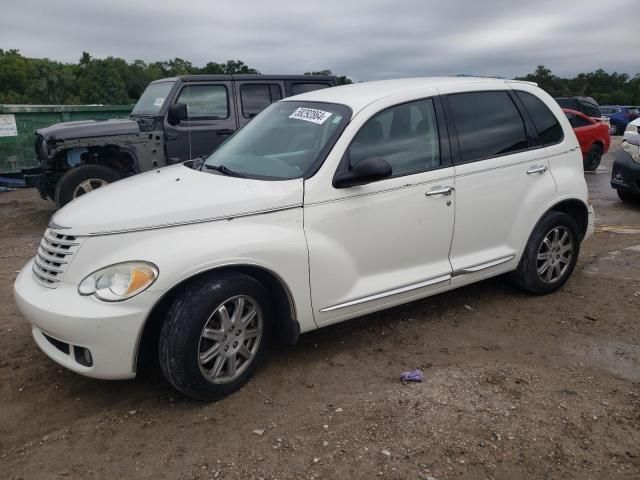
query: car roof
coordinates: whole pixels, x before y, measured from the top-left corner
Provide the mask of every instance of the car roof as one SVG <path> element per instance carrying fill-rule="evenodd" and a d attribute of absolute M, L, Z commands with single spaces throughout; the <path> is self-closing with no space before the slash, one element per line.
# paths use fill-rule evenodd
<path fill-rule="evenodd" d="M 354 114 L 373 102 L 389 96 L 435 87 L 449 85 L 470 86 L 476 84 L 490 84 L 503 85 L 515 83 L 530 84 L 536 85 L 531 82 L 523 82 L 503 79 L 470 77 L 421 77 L 417 78 L 409 78 L 363 82 L 346 85 L 325 89 L 317 90 L 286 98 L 280 101 L 301 101 L 320 102 L 344 104 L 350 107 Z"/>

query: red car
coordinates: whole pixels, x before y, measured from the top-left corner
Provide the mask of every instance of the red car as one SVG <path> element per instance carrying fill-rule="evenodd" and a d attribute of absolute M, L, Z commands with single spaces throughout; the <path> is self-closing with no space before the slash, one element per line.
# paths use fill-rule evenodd
<path fill-rule="evenodd" d="M 607 124 L 587 116 L 580 112 L 568 109 L 563 110 L 573 128 L 579 142 L 583 157 L 583 165 L 585 171 L 595 171 L 600 164 L 602 155 L 608 151 L 610 144 L 610 137 L 609 128 Z"/>

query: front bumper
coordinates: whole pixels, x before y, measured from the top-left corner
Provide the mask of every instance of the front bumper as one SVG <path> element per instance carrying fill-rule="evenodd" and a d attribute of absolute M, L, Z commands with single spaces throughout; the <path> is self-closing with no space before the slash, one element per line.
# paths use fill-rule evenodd
<path fill-rule="evenodd" d="M 616 154 L 612 171 L 611 186 L 615 189 L 637 195 L 640 195 L 640 164 L 634 162 L 629 155 L 624 150 L 619 150 Z"/>
<path fill-rule="evenodd" d="M 20 311 L 32 325 L 32 333 L 37 344 L 45 354 L 58 363 L 73 371 L 90 377 L 102 379 L 127 379 L 135 376 L 135 363 L 139 338 L 146 319 L 150 310 L 160 296 L 160 292 L 144 292 L 124 302 L 110 303 L 103 302 L 91 297 L 80 296 L 77 292 L 77 286 L 69 283 L 61 282 L 57 288 L 53 289 L 41 286 L 32 278 L 32 259 L 20 272 L 15 282 L 14 289 L 15 300 Z M 74 353 L 77 346 L 90 352 L 92 360 L 91 366 L 84 365 L 77 360 Z"/>

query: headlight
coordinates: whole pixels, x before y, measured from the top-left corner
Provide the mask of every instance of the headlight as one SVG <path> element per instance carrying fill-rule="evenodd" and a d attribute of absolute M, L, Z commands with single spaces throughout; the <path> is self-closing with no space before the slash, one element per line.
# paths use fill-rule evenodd
<path fill-rule="evenodd" d="M 623 150 L 631 156 L 632 160 L 636 163 L 640 163 L 640 146 L 636 145 L 633 144 L 628 141 L 623 141 Z"/>
<path fill-rule="evenodd" d="M 132 297 L 140 293 L 152 285 L 158 276 L 158 268 L 154 265 L 150 263 L 137 261 L 117 264 L 101 269 L 87 276 L 80 284 L 77 291 L 83 296 L 93 295 L 102 300 L 112 302 L 121 301 Z"/>

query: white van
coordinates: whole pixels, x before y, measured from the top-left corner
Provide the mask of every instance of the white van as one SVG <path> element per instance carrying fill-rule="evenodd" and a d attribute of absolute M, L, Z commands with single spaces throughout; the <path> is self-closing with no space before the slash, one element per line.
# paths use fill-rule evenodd
<path fill-rule="evenodd" d="M 126 179 L 76 199 L 54 216 L 35 256 L 23 269 L 15 282 L 15 301 L 32 325 L 35 341 L 50 358 L 75 372 L 102 379 L 134 378 L 141 360 L 154 351 L 167 380 L 185 395 L 204 400 L 220 399 L 241 387 L 264 361 L 268 348 L 276 339 L 293 344 L 301 333 L 509 272 L 517 285 L 535 294 L 547 294 L 563 286 L 574 269 L 582 242 L 593 232 L 593 212 L 588 199 L 580 149 L 571 126 L 556 101 L 533 84 L 506 80 L 459 78 L 418 78 L 363 83 L 310 92 L 273 103 L 206 159 L 159 169 Z"/>

